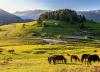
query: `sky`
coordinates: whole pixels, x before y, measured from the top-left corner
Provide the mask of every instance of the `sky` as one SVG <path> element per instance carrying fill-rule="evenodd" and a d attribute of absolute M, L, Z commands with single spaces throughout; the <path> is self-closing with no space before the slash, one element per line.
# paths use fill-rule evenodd
<path fill-rule="evenodd" d="M 71 9 L 79 11 L 91 10 L 95 10 L 99 9 L 100 11 L 100 0 L 0 0 L 0 9 L 2 9 L 12 13 L 18 11 L 34 10 L 36 9 L 49 10 L 66 9 L 64 8 Z"/>

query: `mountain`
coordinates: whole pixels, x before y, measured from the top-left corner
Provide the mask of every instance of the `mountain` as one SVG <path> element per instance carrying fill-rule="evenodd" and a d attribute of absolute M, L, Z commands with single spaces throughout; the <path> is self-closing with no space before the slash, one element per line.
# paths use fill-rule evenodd
<path fill-rule="evenodd" d="M 100 10 L 95 10 L 91 11 L 81 11 L 77 12 L 78 14 L 83 15 L 88 19 L 91 20 L 95 21 L 100 22 Z"/>
<path fill-rule="evenodd" d="M 16 15 L 20 17 L 25 20 L 27 19 L 31 19 L 35 20 L 38 19 L 39 16 L 43 13 L 47 12 L 47 10 L 30 10 L 26 11 L 18 11 L 13 14 Z"/>
<path fill-rule="evenodd" d="M 26 20 L 27 19 L 34 20 L 38 19 L 39 16 L 43 13 L 47 12 L 49 10 L 29 10 L 25 11 L 18 11 L 13 14 L 20 17 L 21 17 L 21 18 Z M 84 15 L 87 19 L 95 21 L 100 22 L 100 10 L 92 10 L 90 11 L 78 11 L 76 12 L 80 15 Z"/>
<path fill-rule="evenodd" d="M 0 24 L 11 23 L 15 22 L 19 22 L 23 20 L 21 18 L 17 16 L 7 12 L 1 9 L 0 10 Z"/>

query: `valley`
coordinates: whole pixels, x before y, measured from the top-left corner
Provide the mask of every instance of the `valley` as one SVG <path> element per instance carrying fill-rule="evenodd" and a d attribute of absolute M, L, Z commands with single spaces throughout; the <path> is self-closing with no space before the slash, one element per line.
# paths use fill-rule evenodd
<path fill-rule="evenodd" d="M 25 17 L 21 16 L 21 18 L 14 15 L 13 14 L 14 18 L 11 17 L 12 15 L 8 16 L 9 13 L 4 11 L 3 12 L 1 12 L 5 14 L 2 16 L 7 15 L 4 17 L 8 19 L 12 18 L 10 22 L 6 20 L 7 22 L 0 25 L 0 72 L 95 72 L 98 70 L 96 69 L 100 67 L 100 60 L 99 62 L 100 56 L 100 22 L 96 22 L 92 20 L 85 18 L 85 16 L 79 15 L 76 12 L 76 11 L 68 9 L 63 9 L 59 10 L 46 12 L 43 11 L 42 15 L 41 13 L 40 15 L 41 11 L 37 9 L 35 13 L 38 13 L 38 16 L 33 16 L 35 19 L 28 20 L 26 21 L 22 19 L 26 19 Z M 90 62 L 89 60 L 92 55 L 95 56 L 96 54 L 99 59 L 93 58 L 97 61 L 96 62 L 92 60 Z M 89 54 L 83 62 L 82 61 L 82 56 L 85 54 Z M 33 11 L 28 15 L 26 10 L 25 15 L 30 16 L 31 16 L 31 15 Z M 25 12 L 17 12 L 15 13 L 19 15 L 22 13 L 22 14 Z M 76 57 L 72 59 L 72 56 L 74 56 Z M 51 56 L 50 60 L 49 62 L 49 58 Z M 59 56 L 61 57 L 59 60 Z M 78 57 L 78 61 L 76 60 Z M 3 18 L 0 19 L 1 21 Z M 1 13 L 0 17 L 2 15 Z M 16 16 L 17 18 L 17 19 L 15 18 Z M 13 18 L 14 20 L 14 21 L 12 20 Z M 37 12 L 40 11 L 39 13 Z M 16 20 L 19 19 L 18 21 Z M 65 63 L 63 62 L 66 61 Z M 58 55 L 58 59 L 57 57 Z M 63 60 L 62 58 L 63 56 Z"/>

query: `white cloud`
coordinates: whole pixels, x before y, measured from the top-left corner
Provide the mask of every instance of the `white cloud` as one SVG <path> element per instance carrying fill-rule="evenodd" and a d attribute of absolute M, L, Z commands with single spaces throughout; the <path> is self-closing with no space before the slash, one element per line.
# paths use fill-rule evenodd
<path fill-rule="evenodd" d="M 34 2 L 29 1 L 31 0 L 0 0 L 0 9 L 3 9 L 9 12 L 22 11 L 27 10 L 40 9 L 44 9 L 45 7 L 46 6 L 42 6 L 44 5 L 42 4 L 38 2 L 39 3 L 35 2 L 35 0 L 34 1 Z"/>

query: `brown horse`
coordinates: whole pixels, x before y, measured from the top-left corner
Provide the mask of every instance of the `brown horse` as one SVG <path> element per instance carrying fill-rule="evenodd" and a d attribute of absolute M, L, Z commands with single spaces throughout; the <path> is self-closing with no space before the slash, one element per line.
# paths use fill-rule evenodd
<path fill-rule="evenodd" d="M 87 60 L 90 55 L 91 54 L 83 54 L 81 58 L 81 60 L 82 64 L 85 59 L 85 64 Z"/>
<path fill-rule="evenodd" d="M 54 55 L 52 55 L 48 57 L 48 60 L 51 65 L 52 60 L 55 65 Z"/>
<path fill-rule="evenodd" d="M 100 61 L 100 59 L 98 55 L 95 54 L 93 55 L 88 56 L 88 60 L 87 63 L 91 64 L 92 60 L 93 62 Z"/>
<path fill-rule="evenodd" d="M 53 56 L 49 56 L 48 58 L 49 64 L 50 62 L 50 65 L 52 60 L 55 65 L 57 62 L 61 62 L 61 60 L 63 64 L 63 61 L 66 65 L 66 60 L 63 55 L 51 55 Z"/>
<path fill-rule="evenodd" d="M 8 54 L 9 53 L 13 54 L 14 52 L 14 50 L 8 50 Z"/>
<path fill-rule="evenodd" d="M 0 54 L 4 51 L 0 50 Z"/>
<path fill-rule="evenodd" d="M 74 55 L 66 54 L 71 57 L 71 61 L 72 63 L 73 59 L 76 61 L 80 61 L 79 57 L 76 55 Z"/>

